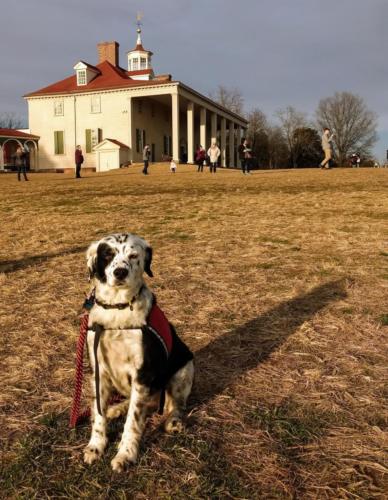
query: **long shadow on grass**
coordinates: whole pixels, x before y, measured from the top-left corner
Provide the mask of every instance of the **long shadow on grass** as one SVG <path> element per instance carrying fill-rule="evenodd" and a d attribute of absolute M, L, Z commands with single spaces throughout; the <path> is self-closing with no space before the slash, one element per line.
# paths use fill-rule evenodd
<path fill-rule="evenodd" d="M 318 286 L 306 294 L 282 303 L 260 316 L 215 339 L 195 354 L 196 370 L 196 380 L 191 401 L 195 404 L 204 404 L 222 392 L 238 378 L 248 371 L 255 368 L 268 358 L 270 354 L 283 344 L 304 322 L 309 320 L 321 310 L 331 303 L 346 297 L 345 284 L 341 279 Z"/>
<path fill-rule="evenodd" d="M 36 255 L 28 257 L 23 258 L 19 260 L 9 261 L 0 261 L 0 273 L 10 273 L 36 265 L 47 261 L 53 258 L 84 252 L 87 248 L 84 246 L 79 246 L 60 251 L 41 255 Z"/>

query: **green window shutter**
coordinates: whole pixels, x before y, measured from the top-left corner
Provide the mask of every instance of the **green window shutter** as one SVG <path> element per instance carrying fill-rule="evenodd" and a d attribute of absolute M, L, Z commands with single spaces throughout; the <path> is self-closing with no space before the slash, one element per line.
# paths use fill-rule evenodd
<path fill-rule="evenodd" d="M 54 153 L 57 154 L 64 154 L 64 132 L 62 131 L 54 131 Z"/>
<path fill-rule="evenodd" d="M 145 130 L 141 131 L 143 132 L 143 141 L 142 145 L 144 149 L 145 146 L 146 144 L 146 132 Z"/>
<path fill-rule="evenodd" d="M 59 154 L 64 154 L 64 133 L 63 131 L 59 131 Z"/>
<path fill-rule="evenodd" d="M 136 129 L 136 150 L 139 154 L 140 150 L 140 130 L 138 129 Z"/>
<path fill-rule="evenodd" d="M 91 153 L 92 149 L 91 138 L 91 129 L 86 129 L 85 132 L 85 141 L 86 147 L 85 149 L 86 153 Z"/>

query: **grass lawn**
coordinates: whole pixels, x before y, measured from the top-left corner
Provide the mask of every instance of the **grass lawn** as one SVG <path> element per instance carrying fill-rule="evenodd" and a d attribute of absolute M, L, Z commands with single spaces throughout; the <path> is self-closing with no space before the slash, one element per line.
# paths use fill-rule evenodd
<path fill-rule="evenodd" d="M 177 174 L 170 174 L 166 165 L 151 165 L 149 177 L 142 176 L 140 166 L 75 179 L 65 174 L 30 174 L 30 182 L 17 182 L 16 175 L 0 175 L 0 291 L 1 297 L 0 378 L 1 498 L 226 499 L 325 499 L 386 499 L 387 474 L 388 201 L 388 169 L 257 171 L 247 177 L 236 171 L 196 172 L 194 167 L 179 165 Z M 122 420 L 110 426 L 110 443 L 103 459 L 93 467 L 82 464 L 81 453 L 88 440 L 89 424 L 71 430 L 67 427 L 73 387 L 78 318 L 85 293 L 89 292 L 84 253 L 89 243 L 111 232 L 131 231 L 147 239 L 154 247 L 153 278 L 147 280 L 170 319 L 196 355 L 196 382 L 189 404 L 184 434 L 169 437 L 160 430 L 162 417 L 155 415 L 148 422 L 138 465 L 121 474 L 113 475 L 110 465 L 122 427 Z"/>

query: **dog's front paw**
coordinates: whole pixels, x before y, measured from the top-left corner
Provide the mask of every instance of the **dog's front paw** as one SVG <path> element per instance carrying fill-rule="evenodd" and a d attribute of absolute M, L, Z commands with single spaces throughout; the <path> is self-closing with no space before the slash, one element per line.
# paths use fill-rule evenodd
<path fill-rule="evenodd" d="M 135 465 L 136 461 L 136 457 L 132 457 L 130 456 L 131 455 L 118 453 L 112 460 L 111 462 L 111 466 L 114 472 L 123 472 L 127 466 L 134 465 Z"/>
<path fill-rule="evenodd" d="M 175 416 L 168 417 L 165 423 L 165 431 L 168 433 L 179 433 L 183 431 L 184 427 L 182 421 L 179 417 Z"/>
<path fill-rule="evenodd" d="M 101 458 L 103 451 L 103 449 L 100 450 L 97 446 L 89 444 L 85 449 L 84 452 L 84 461 L 85 463 L 90 465 L 91 464 L 100 458 Z"/>

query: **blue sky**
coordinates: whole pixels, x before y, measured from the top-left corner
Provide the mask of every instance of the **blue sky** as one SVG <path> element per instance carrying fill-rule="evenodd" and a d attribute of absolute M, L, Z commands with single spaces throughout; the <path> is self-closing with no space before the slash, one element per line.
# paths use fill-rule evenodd
<path fill-rule="evenodd" d="M 386 26 L 388 18 L 388 0 L 238 0 L 109 0 L 17 0 L 2 8 L 0 20 L 0 36 L 2 51 L 0 90 L 0 112 L 12 112 L 25 117 L 27 108 L 21 96 L 72 74 L 74 64 L 81 59 L 93 64 L 97 62 L 96 43 L 107 40 L 118 40 L 122 66 L 126 51 L 133 48 L 136 38 L 136 11 L 143 11 L 143 40 L 145 47 L 154 52 L 153 66 L 157 73 L 171 73 L 173 77 L 206 94 L 221 84 L 231 88 L 238 87 L 244 96 L 246 112 L 257 106 L 271 118 L 279 108 L 291 105 L 313 117 L 319 100 L 344 90 L 359 94 L 379 116 L 379 142 L 374 150 L 380 160 L 388 147 L 388 31 Z"/>

